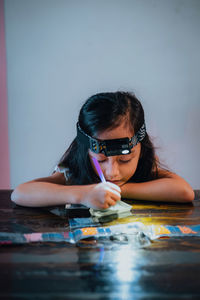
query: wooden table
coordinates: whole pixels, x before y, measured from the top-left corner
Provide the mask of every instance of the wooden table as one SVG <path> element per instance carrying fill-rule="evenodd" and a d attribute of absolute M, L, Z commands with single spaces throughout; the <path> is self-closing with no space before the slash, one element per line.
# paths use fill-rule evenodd
<path fill-rule="evenodd" d="M 76 245 L 65 243 L 35 243 L 20 245 L 4 245 L 0 247 L 0 299 L 121 299 L 200 299 L 200 237 L 180 237 L 176 238 L 158 239 L 146 248 L 131 248 L 129 243 L 122 243 L 104 239 L 92 239 L 81 241 Z M 68 230 L 68 219 L 51 214 L 47 209 L 27 208 L 18 207 L 11 203 L 10 198 L 11 191 L 0 191 L 0 232 L 47 232 Z M 135 202 L 135 220 L 149 223 L 179 225 L 184 224 L 191 225 L 200 224 L 200 196 L 197 192 L 193 205 L 187 204 L 168 204 L 141 202 Z"/>

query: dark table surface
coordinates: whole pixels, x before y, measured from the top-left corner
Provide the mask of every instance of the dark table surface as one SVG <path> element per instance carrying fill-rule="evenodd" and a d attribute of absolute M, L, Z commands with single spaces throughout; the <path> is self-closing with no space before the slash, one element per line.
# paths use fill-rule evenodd
<path fill-rule="evenodd" d="M 141 248 L 132 248 L 129 242 L 125 243 L 103 239 L 90 239 L 79 241 L 76 245 L 68 243 L 44 243 L 40 242 L 18 245 L 0 245 L 0 299 L 135 299 L 200 299 L 200 237 L 185 237 L 158 238 L 148 246 Z M 68 221 L 66 217 L 57 216 L 46 209 L 18 207 L 11 203 L 10 198 L 11 191 L 1 190 L 0 195 L 0 232 L 24 233 L 29 232 L 60 232 L 64 230 L 69 230 Z M 135 220 L 150 224 L 187 225 L 193 225 L 200 224 L 200 194 L 196 191 L 196 198 L 193 204 L 184 204 L 156 203 L 133 201 Z"/>

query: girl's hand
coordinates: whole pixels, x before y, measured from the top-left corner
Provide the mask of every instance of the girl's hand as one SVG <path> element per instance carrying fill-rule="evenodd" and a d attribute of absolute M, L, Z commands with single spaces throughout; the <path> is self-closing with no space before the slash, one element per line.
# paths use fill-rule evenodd
<path fill-rule="evenodd" d="M 120 187 L 110 182 L 102 182 L 102 183 L 91 185 L 89 191 L 87 192 L 83 195 L 81 203 L 87 206 L 88 207 L 96 209 L 106 209 L 113 205 L 115 205 L 117 201 L 121 199 L 121 191 Z"/>

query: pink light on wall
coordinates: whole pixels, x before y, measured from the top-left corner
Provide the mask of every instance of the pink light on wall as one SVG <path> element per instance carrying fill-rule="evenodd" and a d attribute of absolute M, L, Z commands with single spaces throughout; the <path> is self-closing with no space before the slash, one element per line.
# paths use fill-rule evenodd
<path fill-rule="evenodd" d="M 0 0 L 0 189 L 10 189 L 10 171 L 9 154 L 8 131 L 8 116 L 7 99 L 7 95 L 6 72 L 6 55 L 5 38 L 4 15 L 4 0 Z"/>

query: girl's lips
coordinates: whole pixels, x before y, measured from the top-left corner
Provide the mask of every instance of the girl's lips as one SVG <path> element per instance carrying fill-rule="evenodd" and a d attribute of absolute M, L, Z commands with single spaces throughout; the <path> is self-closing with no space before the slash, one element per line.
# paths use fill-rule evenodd
<path fill-rule="evenodd" d="M 122 182 L 120 180 L 116 180 L 112 181 L 111 180 L 107 180 L 107 181 L 117 185 L 118 185 Z"/>

